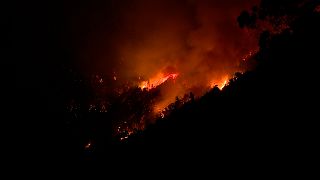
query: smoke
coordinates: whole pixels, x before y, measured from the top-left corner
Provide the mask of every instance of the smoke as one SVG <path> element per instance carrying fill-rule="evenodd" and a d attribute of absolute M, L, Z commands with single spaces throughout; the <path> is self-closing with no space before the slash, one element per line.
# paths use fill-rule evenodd
<path fill-rule="evenodd" d="M 242 11 L 250 8 L 258 3 L 258 0 L 170 0 L 159 0 L 155 1 L 145 0 L 124 0 L 120 1 L 110 1 L 107 15 L 108 17 L 104 19 L 100 18 L 99 21 L 105 21 L 98 26 L 99 32 L 95 31 L 89 36 L 89 44 L 94 44 L 90 51 L 86 57 L 91 57 L 90 62 L 91 66 L 110 77 L 117 76 L 117 83 L 132 82 L 150 79 L 160 73 L 180 73 L 175 85 L 162 90 L 163 100 L 160 104 L 161 108 L 170 101 L 174 100 L 175 96 L 180 96 L 191 91 L 199 95 L 205 91 L 210 84 L 219 84 L 234 73 L 239 70 L 239 64 L 243 56 L 257 46 L 256 39 L 252 38 L 249 33 L 239 28 L 236 19 Z M 110 81 L 111 84 L 115 82 Z"/>

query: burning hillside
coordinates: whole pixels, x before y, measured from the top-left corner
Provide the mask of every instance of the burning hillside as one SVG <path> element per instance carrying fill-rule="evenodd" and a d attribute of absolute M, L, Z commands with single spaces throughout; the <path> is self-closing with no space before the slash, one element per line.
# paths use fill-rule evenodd
<path fill-rule="evenodd" d="M 178 75 L 177 73 L 173 73 L 165 75 L 166 74 L 161 73 L 156 76 L 157 77 L 152 78 L 149 80 L 141 82 L 142 83 L 138 86 L 142 89 L 146 89 L 145 88 L 148 90 L 155 88 L 167 81 L 167 80 L 172 79 L 172 80 L 176 79 Z"/>
<path fill-rule="evenodd" d="M 82 109 L 87 109 L 91 112 L 105 112 L 111 115 L 115 134 L 125 134 L 120 137 L 125 137 L 136 129 L 139 130 L 158 117 L 164 116 L 175 102 L 186 102 L 191 99 L 201 96 L 212 88 L 216 86 L 222 89 L 235 72 L 241 72 L 247 69 L 242 64 L 253 55 L 258 46 L 257 41 L 258 36 L 246 29 L 238 28 L 237 18 L 242 10 L 251 8 L 259 0 L 235 1 L 211 1 L 207 0 L 187 1 L 165 0 L 161 1 L 137 0 L 135 1 L 112 1 L 110 5 L 111 9 L 103 9 L 102 16 L 98 19 L 105 23 L 91 25 L 94 31 L 90 31 L 86 36 L 86 43 L 91 46 L 78 47 L 79 51 L 77 65 L 83 70 L 84 74 L 95 74 L 99 71 L 100 75 L 94 75 L 91 85 L 93 93 L 87 105 L 82 105 Z M 82 31 L 82 24 L 74 23 L 72 30 L 77 31 Z M 73 39 L 84 39 L 73 33 Z M 78 107 L 77 103 L 72 102 L 74 107 Z M 95 17 L 88 16 L 89 20 Z M 106 10 L 109 14 L 103 14 Z M 83 13 L 75 11 L 74 13 Z"/>
<path fill-rule="evenodd" d="M 15 136 L 10 142 L 19 142 L 19 148 L 22 160 L 30 157 L 32 162 L 39 157 L 41 163 L 55 161 L 72 166 L 69 162 L 84 163 L 91 166 L 95 160 L 112 165 L 121 163 L 120 168 L 139 161 L 143 157 L 150 159 L 164 153 L 176 156 L 184 152 L 205 158 L 218 156 L 225 157 L 231 155 L 242 157 L 246 153 L 266 154 L 289 144 L 288 152 L 299 147 L 306 149 L 314 145 L 317 130 L 313 130 L 313 123 L 318 111 L 314 105 L 319 92 L 317 88 L 319 51 L 320 31 L 318 24 L 320 20 L 320 0 L 133 0 L 91 0 L 89 1 L 27 1 L 19 3 L 8 19 L 10 31 L 6 38 L 11 41 L 6 45 L 13 58 L 4 62 L 3 68 L 8 70 L 15 66 L 13 73 L 18 94 L 14 96 L 14 109 L 21 117 L 15 117 L 13 121 L 24 121 L 16 123 Z M 200 153 L 195 152 L 191 147 L 196 147 Z"/>
<path fill-rule="evenodd" d="M 99 71 L 100 75 L 95 75 L 90 86 L 93 91 L 89 101 L 82 109 L 87 109 L 91 112 L 105 112 L 110 114 L 114 133 L 122 139 L 137 130 L 144 129 L 145 125 L 160 117 L 164 117 L 177 101 L 182 104 L 190 100 L 201 96 L 214 87 L 223 89 L 233 77 L 235 72 L 243 72 L 252 67 L 250 59 L 258 52 L 258 39 L 261 32 L 267 30 L 275 34 L 288 29 L 293 16 L 284 15 L 277 19 L 271 17 L 266 20 L 257 19 L 264 10 L 253 6 L 257 4 L 259 0 L 249 0 L 240 2 L 235 0 L 225 1 L 212 1 L 206 0 L 192 1 L 174 1 L 170 0 L 158 1 L 139 0 L 135 1 L 111 1 L 112 9 L 106 18 L 100 17 L 106 24 L 96 25 L 99 31 L 93 31 L 87 35 L 87 40 L 91 47 L 80 47 L 81 51 L 78 55 L 80 60 L 76 63 L 85 73 L 95 74 Z M 74 101 L 71 109 L 79 109 Z M 75 30 L 82 29 L 75 25 Z M 252 8 L 249 12 L 243 10 Z"/>

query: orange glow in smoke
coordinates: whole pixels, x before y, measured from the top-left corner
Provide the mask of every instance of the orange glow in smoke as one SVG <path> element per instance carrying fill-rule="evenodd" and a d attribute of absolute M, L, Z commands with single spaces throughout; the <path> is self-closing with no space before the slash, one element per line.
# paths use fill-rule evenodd
<path fill-rule="evenodd" d="M 225 76 L 225 77 L 221 79 L 221 80 L 217 82 L 218 81 L 211 81 L 210 86 L 212 88 L 214 88 L 216 86 L 221 90 L 227 85 L 229 80 L 228 76 Z"/>
<path fill-rule="evenodd" d="M 178 74 L 177 73 L 173 73 L 166 75 L 162 73 L 159 73 L 159 74 L 147 81 L 142 81 L 139 86 L 142 90 L 143 89 L 145 88 L 149 90 L 155 88 L 160 85 L 167 81 L 169 79 L 173 79 L 173 80 L 177 78 Z"/>

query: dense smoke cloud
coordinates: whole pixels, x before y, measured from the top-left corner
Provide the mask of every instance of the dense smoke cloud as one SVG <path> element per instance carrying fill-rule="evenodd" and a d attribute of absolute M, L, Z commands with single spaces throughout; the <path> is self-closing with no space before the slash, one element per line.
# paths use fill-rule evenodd
<path fill-rule="evenodd" d="M 182 95 L 191 91 L 203 90 L 213 82 L 218 83 L 238 70 L 241 57 L 257 46 L 256 39 L 252 38 L 245 30 L 239 28 L 236 20 L 242 10 L 248 9 L 257 4 L 257 0 L 248 0 L 244 1 L 236 0 L 163 0 L 159 1 L 143 0 L 110 1 L 106 9 L 100 7 L 103 17 L 97 11 L 91 20 L 99 22 L 93 25 L 93 30 L 88 36 L 88 49 L 85 55 L 81 54 L 81 58 L 86 57 L 85 61 L 94 69 L 105 74 L 109 77 L 117 76 L 117 83 L 132 82 L 138 82 L 139 77 L 144 80 L 150 79 L 160 73 L 169 73 L 176 72 L 180 74 L 175 86 L 166 90 L 170 93 L 164 92 L 171 101 L 177 95 Z"/>

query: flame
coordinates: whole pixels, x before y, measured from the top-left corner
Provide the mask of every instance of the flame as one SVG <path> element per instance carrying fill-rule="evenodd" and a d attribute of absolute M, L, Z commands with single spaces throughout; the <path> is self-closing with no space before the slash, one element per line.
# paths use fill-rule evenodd
<path fill-rule="evenodd" d="M 227 80 L 226 80 L 221 83 L 223 84 L 220 84 L 220 87 L 218 86 L 221 90 L 222 89 L 227 85 Z"/>
<path fill-rule="evenodd" d="M 91 146 L 92 145 L 91 142 L 89 142 L 85 145 L 85 149 L 89 149 Z"/>
<path fill-rule="evenodd" d="M 169 79 L 173 79 L 173 80 L 177 78 L 178 74 L 179 73 L 173 73 L 166 75 L 162 73 L 159 73 L 159 74 L 152 78 L 147 81 L 142 81 L 139 86 L 142 90 L 143 89 L 145 88 L 149 90 L 157 87 L 165 82 Z"/>
<path fill-rule="evenodd" d="M 210 83 L 210 87 L 213 88 L 216 86 L 221 90 L 228 84 L 229 76 L 225 76 L 225 77 L 221 79 L 221 80 L 217 82 L 216 80 L 211 81 Z"/>

